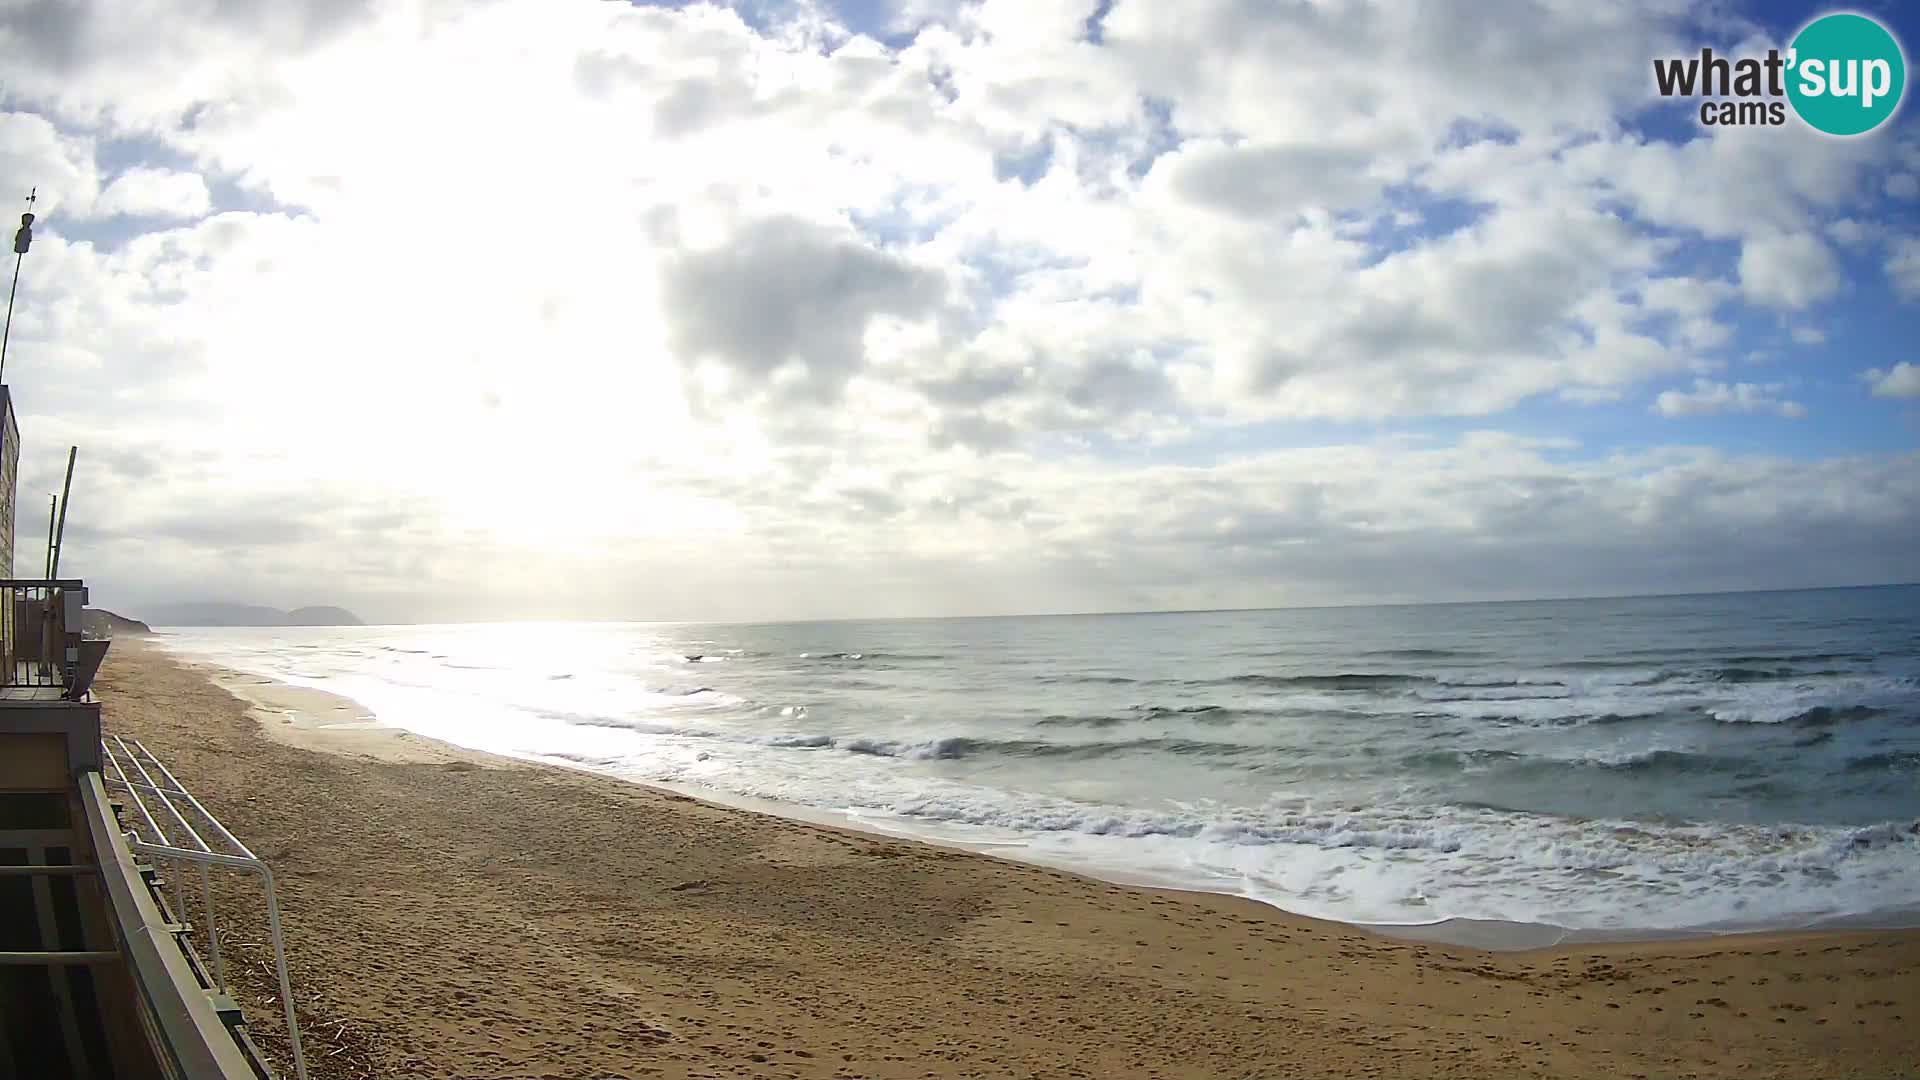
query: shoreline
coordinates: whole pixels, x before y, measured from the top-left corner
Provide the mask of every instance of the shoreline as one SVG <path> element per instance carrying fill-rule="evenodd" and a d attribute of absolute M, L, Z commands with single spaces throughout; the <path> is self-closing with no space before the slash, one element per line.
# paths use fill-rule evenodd
<path fill-rule="evenodd" d="M 1021 857 L 1024 843 L 962 840 L 885 827 L 851 813 L 751 797 L 696 785 L 640 780 L 573 761 L 541 755 L 518 756 L 465 747 L 380 720 L 372 709 L 342 694 L 232 668 L 171 649 L 157 635 L 141 645 L 159 649 L 181 665 L 204 672 L 210 681 L 254 706 L 264 733 L 303 749 L 353 754 L 383 761 L 439 763 L 462 760 L 492 768 L 508 762 L 561 769 L 693 799 L 718 807 L 974 854 L 1081 875 L 1104 883 L 1159 892 L 1215 896 L 1259 905 L 1290 917 L 1341 926 L 1392 940 L 1515 953 L 1596 945 L 1696 942 L 1869 931 L 1920 931 L 1920 908 L 1833 916 L 1806 925 L 1786 927 L 1688 928 L 1628 927 L 1597 929 L 1516 920 L 1449 917 L 1421 923 L 1371 923 L 1305 914 L 1244 893 L 1197 888 L 1187 883 L 1095 864 Z"/>
<path fill-rule="evenodd" d="M 108 733 L 141 739 L 273 868 L 314 1080 L 452 1076 L 466 1080 L 774 1077 L 820 1080 L 1018 1076 L 1216 1078 L 1268 1076 L 1915 1075 L 1920 1068 L 1920 979 L 1920 934 L 1903 932 L 1731 935 L 1708 940 L 1608 943 L 1505 952 L 1404 940 L 1287 913 L 1249 898 L 1121 886 L 1062 869 L 740 809 L 596 773 L 460 749 L 371 724 L 351 701 L 249 675 L 257 705 L 216 684 L 209 669 L 159 648 L 119 643 L 96 681 Z M 241 974 L 235 993 L 263 1047 L 282 1047 L 272 981 L 249 975 L 248 948 L 259 949 L 258 896 L 238 887 L 221 898 L 222 933 Z"/>

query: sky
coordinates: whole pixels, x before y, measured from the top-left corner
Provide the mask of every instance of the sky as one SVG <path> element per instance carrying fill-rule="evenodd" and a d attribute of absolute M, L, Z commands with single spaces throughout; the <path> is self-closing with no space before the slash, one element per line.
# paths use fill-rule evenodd
<path fill-rule="evenodd" d="M 371 621 L 561 618 L 756 620 L 1443 601 L 1920 581 L 1920 117 L 1911 102 L 1872 134 L 1840 140 L 1804 126 L 1710 128 L 1653 89 L 1654 58 L 1765 51 L 1829 8 L 1792 4 L 1490 0 L 1472 5 L 1392 0 L 742 0 L 734 6 L 533 0 L 0 0 L 0 197 L 40 193 L 5 369 L 23 432 L 17 574 L 37 575 L 69 445 L 81 448 L 60 571 L 87 579 L 95 602 L 131 615 L 177 600 L 346 605 Z M 1909 49 L 1920 39 L 1920 8 L 1868 3 Z"/>

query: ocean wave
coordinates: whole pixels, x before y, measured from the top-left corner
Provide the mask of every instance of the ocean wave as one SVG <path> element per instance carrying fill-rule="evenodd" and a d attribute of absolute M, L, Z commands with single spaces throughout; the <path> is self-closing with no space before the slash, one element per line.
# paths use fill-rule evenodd
<path fill-rule="evenodd" d="M 1920 857 L 1920 823 L 1901 821 L 1859 826 L 1708 826 L 1572 820 L 1459 804 L 1419 807 L 1340 808 L 1321 811 L 1275 807 L 1218 812 L 1158 812 L 1057 802 L 1013 806 L 956 793 L 898 800 L 881 809 L 903 817 L 1039 834 L 1059 833 L 1128 838 L 1177 838 L 1242 847 L 1293 845 L 1325 849 L 1360 848 L 1471 856 L 1489 865 L 1503 863 L 1526 873 L 1616 871 L 1632 867 L 1675 879 L 1743 871 L 1760 880 L 1789 871 L 1821 876 L 1867 853 L 1896 853 L 1906 859 Z"/>
<path fill-rule="evenodd" d="M 987 756 L 1082 760 L 1129 754 L 1161 754 L 1228 757 L 1267 751 L 1269 747 L 1173 738 L 1153 738 L 1091 742 L 1055 742 L 1025 739 L 998 739 L 964 736 L 954 736 L 914 742 L 855 737 L 830 739 L 817 745 L 859 754 L 921 760 L 951 760 Z"/>
<path fill-rule="evenodd" d="M 1734 685 L 1754 683 L 1793 682 L 1812 680 L 1858 677 L 1858 672 L 1828 668 L 1808 670 L 1785 667 L 1759 668 L 1744 666 L 1720 666 L 1718 667 L 1663 669 L 1648 677 L 1630 682 L 1630 686 L 1652 686 L 1679 683 L 1693 683 Z"/>
<path fill-rule="evenodd" d="M 672 724 L 627 717 L 544 708 L 530 710 L 534 716 L 578 727 L 590 727 L 632 731 L 637 733 L 665 735 L 682 734 L 685 730 Z"/>
<path fill-rule="evenodd" d="M 1853 758 L 1846 762 L 1845 769 L 1850 772 L 1871 771 L 1920 771 L 1920 752 L 1884 752 Z"/>
<path fill-rule="evenodd" d="M 1887 710 L 1865 705 L 1847 706 L 1819 706 L 1791 715 L 1786 722 L 1795 726 L 1808 727 L 1825 727 L 1843 723 L 1870 719 L 1887 714 Z"/>
<path fill-rule="evenodd" d="M 1221 681 L 1238 684 L 1273 687 L 1345 691 L 1357 691 L 1398 688 L 1423 685 L 1437 685 L 1439 680 L 1431 676 L 1397 673 L 1350 673 L 1283 676 L 1251 673 L 1233 676 Z"/>
<path fill-rule="evenodd" d="M 1138 713 L 1148 720 L 1181 717 L 1192 718 L 1206 723 L 1227 722 L 1245 716 L 1263 714 L 1260 710 L 1237 709 L 1217 704 L 1199 704 L 1179 706 L 1133 705 L 1129 710 Z"/>
<path fill-rule="evenodd" d="M 1809 707 L 1803 702 L 1781 703 L 1715 707 L 1705 710 L 1712 719 L 1725 724 L 1777 725 L 1804 727 L 1823 727 L 1848 722 L 1865 720 L 1884 715 L 1887 710 L 1868 705 L 1818 705 Z"/>
<path fill-rule="evenodd" d="M 1184 720 L 1212 726 L 1224 726 L 1252 719 L 1269 718 L 1280 714 L 1271 710 L 1238 708 L 1215 704 L 1201 704 L 1178 706 L 1133 704 L 1123 713 L 1052 714 L 1034 721 L 1036 726 L 1057 727 L 1111 728 L 1130 724 Z"/>
<path fill-rule="evenodd" d="M 796 735 L 777 735 L 764 737 L 760 741 L 769 746 L 796 748 L 821 748 L 834 746 L 834 740 L 832 736 L 821 734 L 798 734 Z"/>
<path fill-rule="evenodd" d="M 1037 726 L 1056 727 L 1072 727 L 1107 728 L 1143 722 L 1144 717 L 1137 715 L 1093 714 L 1051 714 L 1034 721 Z"/>
<path fill-rule="evenodd" d="M 1472 689 L 1528 689 L 1536 691 L 1567 687 L 1567 683 L 1561 679 L 1540 677 L 1520 677 L 1508 676 L 1498 677 L 1480 676 L 1437 678 L 1439 685 L 1449 688 Z"/>
<path fill-rule="evenodd" d="M 1497 748 L 1470 748 L 1422 752 L 1400 758 L 1397 764 L 1409 769 L 1429 771 L 1478 771 L 1490 768 L 1504 767 L 1526 773 L 1591 773 L 1595 771 L 1624 774 L 1694 774 L 1736 771 L 1751 767 L 1751 763 L 1737 758 L 1670 749 L 1656 749 L 1613 753 L 1593 751 L 1574 757 L 1544 756 Z"/>
<path fill-rule="evenodd" d="M 1666 709 L 1653 708 L 1639 711 L 1612 711 L 1583 717 L 1586 723 L 1598 726 L 1616 725 L 1669 717 L 1670 713 Z"/>
<path fill-rule="evenodd" d="M 1710 681 L 1722 683 L 1736 683 L 1763 682 L 1845 676 L 1851 673 L 1837 670 L 1821 670 L 1807 671 L 1784 667 L 1766 669 L 1736 666 L 1708 670 L 1703 676 Z"/>
<path fill-rule="evenodd" d="M 823 653 L 801 652 L 795 658 L 822 661 L 935 661 L 945 659 L 943 655 L 894 652 L 839 651 Z"/>
<path fill-rule="evenodd" d="M 1185 756 L 1235 757 L 1271 751 L 1271 746 L 1171 737 L 1155 737 L 1119 740 L 1072 741 L 957 735 L 914 740 L 872 735 L 854 735 L 798 731 L 756 733 L 689 726 L 635 717 L 539 709 L 533 715 L 571 725 L 630 731 L 647 735 L 667 735 L 684 739 L 810 751 L 829 750 L 858 755 L 909 760 L 954 760 L 985 757 L 1086 760 L 1122 755 L 1171 754 Z M 806 719 L 806 706 L 785 706 L 777 714 L 790 721 Z"/>
<path fill-rule="evenodd" d="M 1745 656 L 1730 656 L 1718 658 L 1720 663 L 1733 666 L 1777 664 L 1850 662 L 1871 662 L 1875 657 L 1851 653 L 1801 653 Z"/>
<path fill-rule="evenodd" d="M 1482 651 L 1436 648 L 1402 648 L 1365 651 L 1354 654 L 1360 657 L 1409 660 L 1438 659 L 1438 660 L 1479 658 L 1488 655 Z"/>
<path fill-rule="evenodd" d="M 1427 704 L 1443 706 L 1442 715 L 1507 728 L 1561 729 L 1594 725 L 1610 725 L 1671 719 L 1678 715 L 1669 706 L 1658 704 L 1636 706 L 1626 701 L 1608 699 L 1584 701 L 1566 698 L 1531 699 L 1513 698 L 1509 699 L 1461 699 L 1432 701 Z M 1524 711 L 1519 707 L 1531 703 L 1540 707 Z"/>
<path fill-rule="evenodd" d="M 1582 768 L 1596 768 L 1619 773 L 1655 774 L 1676 774 L 1736 771 L 1753 768 L 1751 762 L 1737 758 L 1672 749 L 1655 749 L 1614 755 L 1596 753 L 1577 759 L 1550 759 L 1557 763 Z"/>
<path fill-rule="evenodd" d="M 1137 685 L 1141 680 L 1120 676 L 1071 673 L 1039 675 L 1035 681 L 1045 684 L 1121 685 Z"/>
<path fill-rule="evenodd" d="M 1521 692 L 1521 687 L 1513 685 L 1489 686 L 1484 689 L 1501 692 L 1484 692 L 1480 685 L 1444 684 L 1439 693 L 1417 693 L 1417 700 L 1439 704 L 1448 704 L 1476 702 L 1566 701 L 1575 697 L 1571 692 L 1553 693 L 1550 687 L 1542 688 L 1550 692 L 1542 692 L 1538 689 Z"/>
<path fill-rule="evenodd" d="M 546 753 L 538 756 L 546 759 L 563 762 L 595 769 L 603 769 L 616 767 L 625 763 L 625 759 L 617 755 L 597 755 L 566 753 Z"/>
<path fill-rule="evenodd" d="M 1461 769 L 1498 762 L 1521 760 L 1525 755 L 1515 751 L 1486 748 L 1455 749 L 1426 752 L 1405 756 L 1398 761 L 1402 766 L 1413 769 Z"/>

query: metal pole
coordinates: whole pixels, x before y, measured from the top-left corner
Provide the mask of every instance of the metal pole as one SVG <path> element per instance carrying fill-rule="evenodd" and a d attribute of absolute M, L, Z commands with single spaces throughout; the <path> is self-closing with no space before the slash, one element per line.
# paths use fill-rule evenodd
<path fill-rule="evenodd" d="M 297 1080 L 308 1080 L 307 1071 L 286 961 L 280 916 L 272 874 L 265 864 L 256 862 L 255 866 L 262 878 L 266 894 L 270 939 L 274 950 L 276 973 L 281 995 Z"/>
<path fill-rule="evenodd" d="M 198 867 L 203 887 L 203 903 L 206 915 L 207 931 L 212 957 L 216 987 L 223 992 L 228 991 L 221 951 L 219 932 L 208 868 L 204 863 Z"/>
<path fill-rule="evenodd" d="M 49 573 L 49 580 L 57 580 L 60 551 L 63 542 L 64 526 L 75 462 L 77 455 L 77 446 L 70 448 L 70 456 L 61 498 L 52 562 Z"/>
<path fill-rule="evenodd" d="M 46 577 L 51 581 L 53 574 L 53 559 L 56 524 L 55 520 L 59 502 L 58 496 L 50 494 L 49 530 L 44 562 Z"/>
<path fill-rule="evenodd" d="M 0 382 L 3 382 L 6 350 L 10 339 L 11 318 L 22 262 L 31 240 L 31 225 L 36 218 L 32 211 L 37 199 L 37 187 L 33 187 L 26 200 L 27 212 L 21 217 L 21 228 L 15 235 L 16 266 L 12 278 L 4 329 L 0 331 Z"/>
<path fill-rule="evenodd" d="M 10 337 L 11 317 L 24 253 L 18 253 L 16 257 L 16 265 L 10 289 L 4 331 L 0 331 L 0 381 L 3 381 L 6 348 Z"/>

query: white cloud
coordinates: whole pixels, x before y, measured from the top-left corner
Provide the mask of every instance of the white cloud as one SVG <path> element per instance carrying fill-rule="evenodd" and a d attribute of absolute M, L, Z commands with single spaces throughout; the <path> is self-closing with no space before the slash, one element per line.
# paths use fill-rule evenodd
<path fill-rule="evenodd" d="M 1920 301 L 1920 236 L 1908 235 L 1891 240 L 1884 266 L 1887 277 L 1901 298 L 1909 302 Z"/>
<path fill-rule="evenodd" d="M 1850 250 L 1859 250 L 1868 245 L 1874 238 L 1876 230 L 1870 225 L 1851 218 L 1843 218 L 1828 224 L 1826 231 L 1828 236 L 1841 246 Z"/>
<path fill-rule="evenodd" d="M 1427 416 L 1487 418 L 1537 397 L 1597 407 L 1718 369 L 1752 305 L 1800 311 L 1836 296 L 1842 268 L 1825 244 L 1865 249 L 1878 231 L 1855 216 L 1891 152 L 1882 140 L 1806 143 L 1790 132 L 1717 133 L 1676 146 L 1627 134 L 1618 116 L 1647 102 L 1646 58 L 1684 45 L 1688 5 L 1500 1 L 1472 26 L 1404 4 L 1116 3 L 1103 18 L 1104 48 L 1081 39 L 1095 0 L 900 4 L 892 46 L 850 33 L 813 8 L 761 29 L 714 5 L 194 0 L 178 12 L 95 2 L 0 8 L 11 112 L 0 116 L 0 167 L 42 177 L 45 224 L 8 361 L 28 446 L 22 491 L 55 476 L 72 441 L 90 478 L 72 553 L 115 591 L 151 599 L 218 590 L 267 603 L 349 601 L 377 617 L 534 613 L 591 568 L 598 614 L 693 618 L 1281 601 L 1422 590 L 1403 568 L 1427 560 L 1474 593 L 1708 583 L 1736 550 L 1759 585 L 1801 564 L 1769 545 L 1816 520 L 1841 538 L 1853 572 L 1911 577 L 1912 462 L 1868 458 L 1808 465 L 1667 451 L 1619 460 L 1489 433 L 1441 444 L 1391 434 Z M 1782 385 L 1701 381 L 1656 403 L 1668 415 L 1734 410 L 1797 414 Z M 1364 421 L 1385 434 L 1278 453 L 1260 441 L 1297 420 Z M 1689 247 L 1704 237 L 1741 245 L 1737 267 Z M 237 189 L 247 210 L 211 205 Z"/>
<path fill-rule="evenodd" d="M 1785 389 L 1784 383 L 1726 383 L 1697 378 L 1691 391 L 1667 390 L 1658 395 L 1652 409 L 1656 412 L 1669 418 L 1727 413 L 1746 413 L 1767 412 L 1790 418 L 1802 418 L 1807 412 L 1801 404 L 1778 397 Z"/>
<path fill-rule="evenodd" d="M 186 111 L 211 105 L 217 108 L 273 106 L 276 66 L 330 43 L 338 43 L 364 24 L 373 5 L 365 0 L 257 0 L 251 3 L 228 3 L 221 0 L 64 0 L 48 3 L 16 3 L 0 9 L 0 50 L 10 57 L 9 90 L 14 97 L 43 102 L 65 121 L 106 123 L 120 130 L 164 132 L 179 124 Z M 421 15 L 443 14 L 449 5 L 430 2 L 409 5 Z"/>
<path fill-rule="evenodd" d="M 1920 364 L 1903 361 L 1895 364 L 1891 369 L 1869 369 L 1863 376 L 1872 386 L 1872 392 L 1875 396 L 1895 398 L 1920 398 Z"/>
<path fill-rule="evenodd" d="M 1755 237 L 1743 246 L 1738 265 L 1741 287 L 1751 302 L 1781 309 L 1801 310 L 1828 298 L 1838 292 L 1841 282 L 1840 269 L 1830 250 L 1814 235 L 1802 232 L 1768 234 Z"/>
<path fill-rule="evenodd" d="M 1827 337 L 1826 332 L 1816 327 L 1800 326 L 1792 328 L 1791 337 L 1796 344 L 1807 346 L 1817 346 L 1826 343 Z"/>
<path fill-rule="evenodd" d="M 198 173 L 138 167 L 122 173 L 109 183 L 95 204 L 94 211 L 101 216 L 124 216 L 158 218 L 196 218 L 207 214 L 211 208 L 211 195 L 203 178 Z"/>
<path fill-rule="evenodd" d="M 0 112 L 0 176 L 5 176 L 16 189 L 0 192 L 1 204 L 11 227 L 12 215 L 27 208 L 24 201 L 30 190 L 38 193 L 34 211 L 43 216 L 65 213 L 80 215 L 88 213 L 97 194 L 99 183 L 94 142 L 90 137 L 64 133 L 44 117 L 29 112 Z"/>
<path fill-rule="evenodd" d="M 1809 230 L 1812 218 L 1848 208 L 1863 193 L 1869 171 L 1893 153 L 1885 141 L 1837 141 L 1800 127 L 1780 128 L 1718 127 L 1709 134 L 1679 143 L 1625 136 L 1577 141 L 1562 154 L 1565 173 L 1552 181 L 1559 186 L 1576 177 L 1585 179 L 1654 223 L 1697 231 L 1709 237 L 1776 241 Z"/>
<path fill-rule="evenodd" d="M 1194 140 L 1159 158 L 1154 165 L 1154 178 L 1167 184 L 1173 197 L 1238 218 L 1292 220 L 1308 210 L 1328 208 L 1337 210 L 1373 201 L 1386 177 L 1371 175 L 1376 161 L 1365 145 L 1343 146 L 1336 142 L 1264 143 L 1231 145 L 1215 140 Z"/>
<path fill-rule="evenodd" d="M 1437 12 L 1394 3 L 1270 7 L 1219 0 L 1178 4 L 1126 3 L 1116 5 L 1103 24 L 1107 43 L 1122 55 L 1146 92 L 1174 102 L 1174 123 L 1194 133 L 1239 132 L 1251 138 L 1284 139 L 1310 131 L 1341 132 L 1341 137 L 1404 151 L 1439 141 L 1460 120 L 1532 131 L 1610 128 L 1618 106 L 1646 102 L 1646 58 L 1677 42 L 1673 3 L 1626 3 L 1602 7 L 1509 0 L 1481 5 L 1484 22 L 1468 25 Z M 1543 80 L 1534 77 L 1540 63 L 1581 58 L 1582 78 Z M 1475 29 L 1488 24 L 1504 28 L 1496 35 Z"/>

